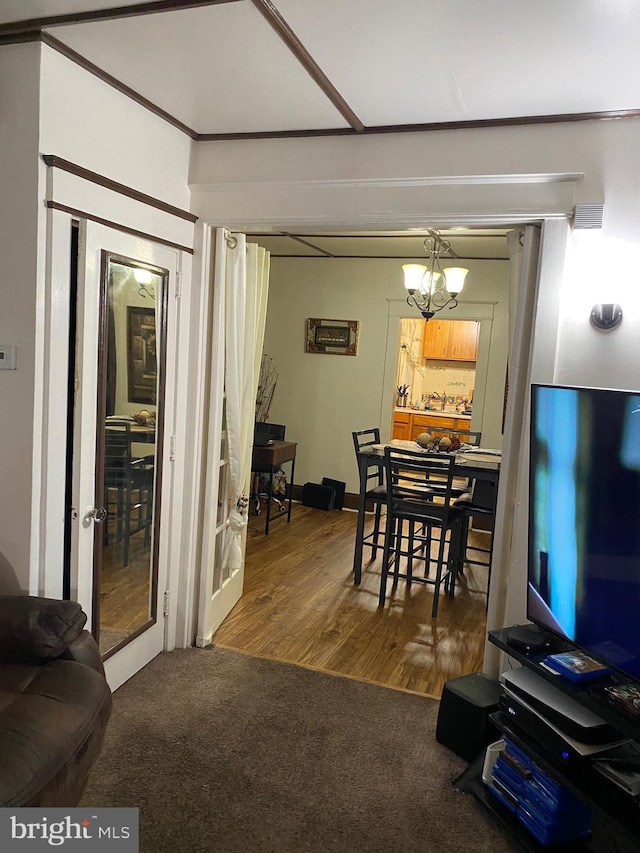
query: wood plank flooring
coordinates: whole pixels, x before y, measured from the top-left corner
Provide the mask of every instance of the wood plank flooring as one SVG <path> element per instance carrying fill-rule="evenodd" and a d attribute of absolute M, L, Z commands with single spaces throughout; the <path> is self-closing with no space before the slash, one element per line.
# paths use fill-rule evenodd
<path fill-rule="evenodd" d="M 441 597 L 437 619 L 431 619 L 432 588 L 416 583 L 408 592 L 402 581 L 383 609 L 378 608 L 380 557 L 364 566 L 362 586 L 354 587 L 351 574 L 357 513 L 344 510 L 327 512 L 294 504 L 291 524 L 278 517 L 266 537 L 264 533 L 264 516 L 250 518 L 247 544 L 244 595 L 213 637 L 213 644 L 439 698 L 446 680 L 482 669 L 486 624 L 485 616 L 487 568 L 469 566 L 457 584 L 455 598 Z M 472 534 L 486 540 L 486 534 Z"/>

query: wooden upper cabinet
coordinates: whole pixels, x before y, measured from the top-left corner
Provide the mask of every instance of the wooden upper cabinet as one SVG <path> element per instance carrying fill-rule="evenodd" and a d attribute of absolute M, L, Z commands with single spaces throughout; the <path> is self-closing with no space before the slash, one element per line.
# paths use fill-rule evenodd
<path fill-rule="evenodd" d="M 433 318 L 425 322 L 423 358 L 450 360 L 475 361 L 477 357 L 477 345 L 479 326 L 478 321 L 440 320 Z"/>
<path fill-rule="evenodd" d="M 423 353 L 424 358 L 444 359 L 448 358 L 451 322 L 433 318 L 425 322 Z"/>
<path fill-rule="evenodd" d="M 450 340 L 450 358 L 461 360 L 477 360 L 478 321 L 450 321 L 452 332 Z"/>

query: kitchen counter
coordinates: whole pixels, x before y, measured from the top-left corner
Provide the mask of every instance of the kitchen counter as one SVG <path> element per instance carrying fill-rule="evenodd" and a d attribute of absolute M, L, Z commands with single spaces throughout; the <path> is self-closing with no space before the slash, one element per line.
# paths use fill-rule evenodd
<path fill-rule="evenodd" d="M 463 419 L 470 422 L 471 418 L 470 414 L 457 413 L 455 410 L 450 411 L 448 410 L 443 411 L 430 409 L 431 410 L 416 409 L 409 407 L 395 407 L 395 413 L 408 413 L 414 415 L 418 414 L 423 415 L 439 417 L 455 418 L 456 420 Z"/>

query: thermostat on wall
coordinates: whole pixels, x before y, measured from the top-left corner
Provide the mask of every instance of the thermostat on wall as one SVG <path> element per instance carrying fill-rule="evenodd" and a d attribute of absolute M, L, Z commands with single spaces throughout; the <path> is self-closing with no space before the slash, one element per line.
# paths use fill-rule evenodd
<path fill-rule="evenodd" d="M 17 347 L 15 346 L 0 345 L 0 369 L 16 369 L 16 361 Z"/>

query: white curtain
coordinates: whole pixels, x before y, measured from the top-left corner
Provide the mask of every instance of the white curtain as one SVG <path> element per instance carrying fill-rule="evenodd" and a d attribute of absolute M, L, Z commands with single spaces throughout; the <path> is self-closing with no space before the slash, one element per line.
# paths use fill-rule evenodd
<path fill-rule="evenodd" d="M 531 342 L 536 320 L 536 304 L 540 229 L 534 225 L 526 225 L 521 252 L 509 244 L 509 253 L 519 271 L 517 280 L 512 279 L 510 294 L 517 293 L 518 305 L 509 352 L 509 389 L 495 525 L 490 594 L 487 615 L 487 630 L 505 626 L 509 586 L 517 587 L 523 603 L 526 592 L 526 555 L 515 543 L 527 541 L 526 511 L 520 512 L 518 506 L 526 505 L 526 478 L 521 477 L 528 464 L 528 395 L 531 365 Z M 484 672 L 495 678 L 501 670 L 501 652 L 487 641 L 485 648 Z M 514 519 L 519 519 L 520 527 L 514 527 Z"/>
<path fill-rule="evenodd" d="M 517 316 L 518 299 L 522 269 L 523 251 L 524 229 L 518 229 L 507 232 L 507 250 L 510 262 L 509 267 L 509 341 L 508 351 L 510 361 L 513 351 L 515 333 L 515 320 Z"/>
<path fill-rule="evenodd" d="M 255 244 L 247 244 L 244 234 L 229 235 L 225 229 L 218 229 L 216 235 L 218 250 L 226 252 L 225 277 L 225 367 L 226 419 L 229 463 L 230 497 L 229 521 L 223 552 L 223 569 L 230 573 L 242 567 L 243 557 L 243 536 L 247 522 L 248 497 L 246 493 L 250 475 L 255 413 L 255 403 L 264 336 L 270 263 L 270 254 Z"/>
<path fill-rule="evenodd" d="M 421 318 L 405 318 L 400 321 L 400 347 L 396 386 L 408 385 L 409 401 L 420 401 L 424 374 L 423 347 L 423 338 L 425 321 Z"/>

